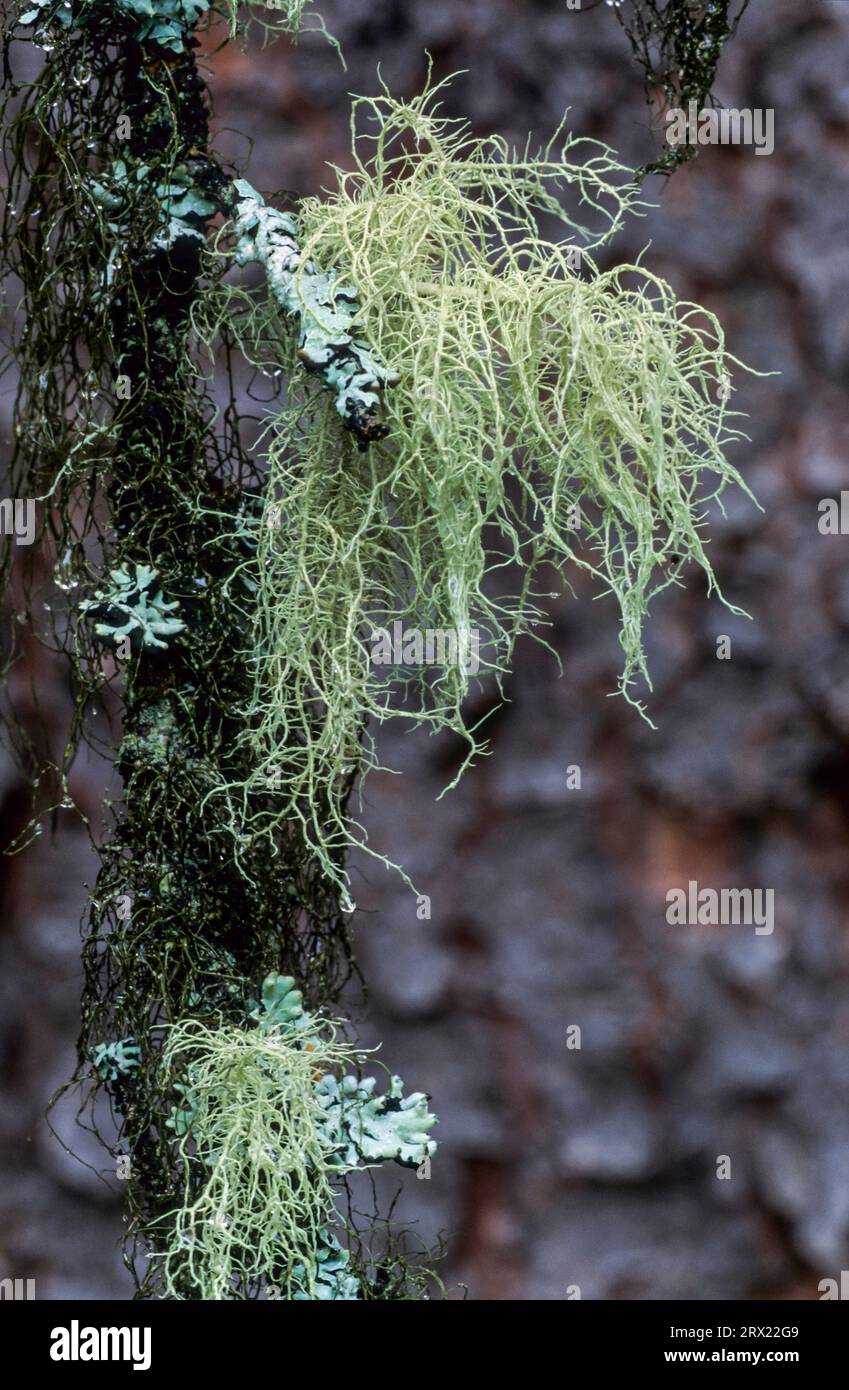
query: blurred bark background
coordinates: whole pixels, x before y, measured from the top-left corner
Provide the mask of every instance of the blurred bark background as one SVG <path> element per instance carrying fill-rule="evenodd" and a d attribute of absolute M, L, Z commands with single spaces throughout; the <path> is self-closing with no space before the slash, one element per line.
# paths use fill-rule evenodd
<path fill-rule="evenodd" d="M 722 62 L 716 94 L 724 106 L 775 108 L 776 150 L 768 159 L 747 148 L 706 148 L 668 183 L 652 179 L 645 192 L 656 205 L 615 244 L 616 260 L 631 260 L 650 242 L 647 265 L 720 316 L 733 354 L 778 377 L 734 381 L 752 442 L 733 453 L 765 511 L 735 497 L 713 522 L 711 555 L 725 595 L 754 619 L 735 618 L 690 578 L 655 604 L 649 627 L 654 732 L 621 700 L 607 699 L 619 667 L 614 604 L 592 602 L 580 576 L 573 597 L 550 601 L 551 639 L 564 665 L 529 641 L 520 646 L 506 704 L 492 719 L 492 753 L 438 804 L 459 752 L 450 740 L 390 735 L 385 760 L 405 773 L 372 777 L 365 813 L 373 845 L 404 865 L 432 907 L 425 921 L 404 883 L 362 858 L 356 866 L 358 954 L 370 992 L 363 1042 L 379 1042 L 406 1080 L 433 1093 L 441 1144 L 429 1182 L 407 1177 L 401 1211 L 428 1240 L 443 1230 L 450 1240 L 445 1278 L 467 1282 L 472 1299 L 565 1299 L 576 1284 L 586 1299 L 817 1297 L 817 1282 L 849 1266 L 849 583 L 846 537 L 819 534 L 818 501 L 848 488 L 849 242 L 849 5 L 839 0 L 755 0 Z M 635 166 L 652 158 L 653 142 L 639 74 L 609 6 L 575 13 L 561 0 L 315 0 L 346 56 L 348 72 L 320 36 L 242 52 L 232 45 L 211 59 L 219 150 L 246 161 L 259 188 L 318 193 L 326 162 L 348 162 L 348 92 L 375 92 L 380 74 L 397 95 L 419 90 L 430 51 L 437 78 L 465 68 L 446 97 L 447 110 L 519 141 L 549 138 L 567 106 L 573 131 L 605 139 Z M 0 1274 L 36 1278 L 38 1298 L 128 1298 L 131 1286 L 118 1257 L 121 1199 L 96 1176 L 104 1157 L 73 1129 L 73 1105 L 63 1102 L 52 1121 L 92 1169 L 69 1157 L 40 1118 L 51 1092 L 71 1073 L 78 1018 L 78 923 L 96 863 L 71 811 L 21 855 L 0 861 L 0 1036 L 2 1040 Z M 665 893 L 694 879 L 702 886 L 774 889 L 775 929 L 669 926 Z M 40 705 L 51 738 L 61 741 L 69 707 L 66 671 L 32 642 L 12 681 L 20 704 Z M 76 804 L 96 823 L 110 777 L 108 759 L 81 760 L 71 784 Z M 0 763 L 0 832 L 6 844 L 26 819 L 27 792 L 9 761 Z M 2 436 L 10 434 L 8 393 L 0 402 Z M 720 635 L 731 638 L 730 660 L 716 658 Z M 730 1157 L 731 1179 L 717 1178 L 718 1156 Z"/>

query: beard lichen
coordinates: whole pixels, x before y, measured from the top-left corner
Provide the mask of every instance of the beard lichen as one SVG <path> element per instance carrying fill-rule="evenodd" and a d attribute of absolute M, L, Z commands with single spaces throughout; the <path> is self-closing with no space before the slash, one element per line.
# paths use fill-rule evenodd
<path fill-rule="evenodd" d="M 648 678 L 641 633 L 650 599 L 677 579 L 682 564 L 695 560 L 716 590 L 703 536 L 707 510 L 730 483 L 746 488 L 724 451 L 736 437 L 726 389 L 735 365 L 714 315 L 677 299 L 668 285 L 640 265 L 600 271 L 592 254 L 639 205 L 629 174 L 603 145 L 561 135 L 539 154 L 511 151 L 500 138 L 474 139 L 465 124 L 439 115 L 436 88 L 407 103 L 385 95 L 355 102 L 352 172 L 335 171 L 335 185 L 324 199 L 304 199 L 297 214 L 301 259 L 293 288 L 310 314 L 307 267 L 343 267 L 359 294 L 358 330 L 398 378 L 382 401 L 387 437 L 363 455 L 347 440 L 332 405 L 298 373 L 291 336 L 274 303 L 232 286 L 196 305 L 194 325 L 207 341 L 227 320 L 254 361 L 278 360 L 290 375 L 290 402 L 266 424 L 270 474 L 257 542 L 257 620 L 246 656 L 254 679 L 243 735 L 254 764 L 251 780 L 218 790 L 250 843 L 296 823 L 331 881 L 348 893 L 340 856 L 365 833 L 346 805 L 353 776 L 377 764 L 373 728 L 393 717 L 463 734 L 470 759 L 485 746 L 461 711 L 472 680 L 468 652 L 474 636 L 482 673 L 499 683 L 520 633 L 540 634 L 540 577 L 583 568 L 618 605 L 624 658 L 619 689 L 634 702 L 637 677 Z M 400 671 L 375 664 L 374 638 L 395 623 L 405 630 L 454 633 L 454 659 L 439 668 Z M 540 232 L 542 217 L 553 219 L 582 252 L 577 273 L 573 248 Z M 244 798 L 261 786 L 275 790 L 271 809 L 250 813 Z M 365 134 L 358 135 L 357 117 L 371 118 Z"/>
<path fill-rule="evenodd" d="M 252 416 L 236 409 L 238 358 L 226 324 L 217 345 L 225 405 L 192 350 L 189 311 L 214 289 L 223 267 L 205 248 L 210 217 L 232 208 L 233 183 L 208 148 L 208 114 L 188 9 L 177 7 L 179 42 L 165 43 L 139 31 L 139 16 L 124 4 L 39 6 L 40 66 L 16 80 L 22 36 L 13 17 L 3 35 L 7 83 L 2 109 L 6 179 L 0 238 L 8 295 L 2 370 L 16 382 L 14 448 L 8 485 L 13 496 L 39 499 L 36 544 L 0 555 L 0 580 L 8 582 L 15 559 L 22 615 L 42 642 L 69 657 L 73 674 L 74 716 L 60 757 L 38 757 L 11 710 L 7 725 L 34 785 L 33 826 L 68 797 L 68 777 L 81 744 L 105 748 L 90 719 L 94 707 L 122 724 L 115 764 L 123 785 L 108 799 L 83 949 L 85 980 L 77 1080 L 83 1091 L 80 1121 L 97 1130 L 95 1099 L 105 1091 L 117 1128 L 102 1135 L 107 1148 L 129 1165 L 123 1186 L 128 1210 L 127 1259 L 141 1296 L 196 1297 L 213 1289 L 208 1263 L 197 1286 L 191 1264 L 150 1261 L 177 1223 L 186 1186 L 199 1192 L 207 1169 L 168 1124 L 177 1098 L 163 1060 L 162 1035 L 192 1023 L 240 1046 L 260 980 L 284 969 L 299 978 L 311 1007 L 330 1007 L 353 972 L 349 925 L 339 899 L 296 827 L 281 827 L 270 854 L 235 840 L 227 806 L 203 806 L 210 789 L 251 776 L 251 756 L 237 734 L 253 686 L 241 652 L 257 598 L 253 573 L 264 467 L 246 446 Z M 324 1205 L 311 1224 L 316 1247 L 300 1242 L 298 1296 L 326 1297 L 321 1269 L 338 1263 Z M 403 1298 L 406 1282 L 393 1255 L 386 1277 L 370 1262 L 371 1285 Z M 21 625 L 13 624 L 6 665 L 22 660 Z M 249 1297 L 236 1259 L 228 1297 Z"/>
<path fill-rule="evenodd" d="M 188 1018 L 169 1027 L 162 1055 L 162 1077 L 179 1099 L 167 1121 L 184 1169 L 183 1203 L 162 1217 L 164 1244 L 153 1237 L 151 1278 L 163 1297 L 179 1300 L 187 1288 L 203 1299 L 250 1297 L 273 1288 L 277 1297 L 350 1300 L 359 1297 L 360 1282 L 350 1270 L 349 1257 L 330 1230 L 340 1219 L 333 1181 L 356 1168 L 389 1159 L 414 1167 L 433 1154 L 437 1145 L 427 1136 L 435 1121 L 422 1094 L 404 1097 L 401 1080 L 394 1076 L 385 1097 L 373 1097 L 375 1079 L 336 1074 L 366 1059 L 337 1038 L 338 1024 L 304 1012 L 292 978 L 272 974 L 264 981 L 261 1004 L 250 1012 L 253 1026 Z"/>
<path fill-rule="evenodd" d="M 433 1154 L 428 1097 L 345 1072 L 361 1059 L 322 1018 L 353 972 L 345 852 L 362 833 L 346 802 L 358 774 L 375 764 L 374 726 L 399 714 L 427 728 L 461 731 L 471 756 L 484 745 L 462 716 L 474 632 L 484 674 L 499 682 L 521 633 L 540 634 L 543 573 L 583 567 L 620 606 L 624 694 L 645 670 L 641 632 L 648 601 L 692 559 L 714 584 L 702 537 L 706 508 L 737 475 L 723 452 L 735 435 L 725 403 L 731 365 L 718 323 L 639 266 L 600 271 L 592 255 L 638 206 L 631 176 L 604 146 L 558 135 L 542 153 L 516 152 L 440 116 L 433 90 L 406 104 L 386 95 L 354 105 L 374 125 L 329 196 L 278 214 L 213 158 L 193 28 L 202 0 L 33 1 L 19 11 L 44 42 L 41 70 L 10 85 L 2 108 L 8 188 L 0 232 L 4 269 L 20 298 L 2 368 L 18 372 L 11 493 L 40 501 L 38 540 L 54 576 L 43 608 L 38 565 L 20 558 L 24 612 L 43 640 L 71 658 L 76 705 L 67 745 L 55 765 L 31 765 L 40 815 L 67 797 L 67 777 L 97 701 L 123 717 L 116 762 L 123 784 L 107 824 L 87 923 L 79 1082 L 107 1093 L 119 1129 L 109 1146 L 127 1157 L 128 1249 L 140 1296 L 323 1299 L 423 1297 L 428 1277 L 396 1246 L 374 1251 L 338 1198 L 345 1171 L 390 1158 L 408 1167 Z M 398 678 L 373 662 L 372 637 L 393 623 L 454 633 L 456 654 L 440 670 Z M 287 375 L 285 404 L 238 411 L 268 369 Z M 233 265 L 256 257 L 269 273 L 266 297 L 225 280 Z M 281 0 L 270 23 L 296 28 L 305 6 Z M 563 241 L 543 235 L 542 220 L 581 244 L 581 272 Z M 7 72 L 14 70 L 15 21 L 4 35 Z M 231 219 L 210 246 L 210 219 Z"/>
<path fill-rule="evenodd" d="M 203 1299 L 221 1299 L 254 1294 L 264 1280 L 292 1297 L 293 1289 L 313 1267 L 326 1229 L 335 1219 L 331 1148 L 317 1123 L 322 1114 L 315 1083 L 324 1070 L 354 1061 L 350 1051 L 317 1025 L 306 1040 L 281 1029 L 244 1029 L 215 1020 L 211 1025 L 192 1017 L 169 1028 L 162 1057 L 163 1075 L 183 1087 L 180 1109 L 172 1114 L 176 1150 L 185 1170 L 183 1203 L 162 1217 L 164 1245 L 152 1231 L 153 1277 L 160 1296 L 173 1299 L 189 1295 Z"/>

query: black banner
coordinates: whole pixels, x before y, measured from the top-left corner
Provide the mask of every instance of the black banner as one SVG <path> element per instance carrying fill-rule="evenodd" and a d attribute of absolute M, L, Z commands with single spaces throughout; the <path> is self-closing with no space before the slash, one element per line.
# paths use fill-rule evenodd
<path fill-rule="evenodd" d="M 284 1373 L 302 1361 L 307 1346 L 289 1341 L 292 1336 L 354 1335 L 354 1324 L 335 1325 L 336 1313 L 310 1313 L 306 1304 L 297 1302 L 288 1314 L 280 1303 L 233 1303 L 222 1309 L 206 1303 L 41 1303 L 25 1300 L 8 1301 L 0 1313 L 7 1361 L 59 1381 L 76 1371 L 91 1375 L 99 1371 L 177 1375 L 229 1374 Z M 566 1302 L 552 1324 L 545 1312 L 537 1334 L 529 1339 L 526 1325 L 513 1331 L 500 1313 L 500 1332 L 522 1355 L 525 1369 L 537 1359 L 550 1365 L 554 1345 L 561 1349 L 564 1379 L 591 1370 L 663 1371 L 674 1368 L 745 1366 L 756 1376 L 779 1365 L 809 1375 L 827 1362 L 837 1363 L 848 1326 L 838 1299 L 811 1302 L 677 1303 Z M 456 1338 L 462 1325 L 469 1334 L 470 1306 L 467 1302 L 458 1325 L 446 1309 L 436 1323 L 396 1323 L 380 1315 L 368 1338 L 379 1327 L 382 1337 L 396 1328 L 400 1335 L 426 1334 L 428 1375 L 457 1363 Z M 452 1339 L 441 1356 L 438 1344 L 440 1333 Z M 316 1347 L 341 1349 L 341 1343 L 320 1341 Z"/>

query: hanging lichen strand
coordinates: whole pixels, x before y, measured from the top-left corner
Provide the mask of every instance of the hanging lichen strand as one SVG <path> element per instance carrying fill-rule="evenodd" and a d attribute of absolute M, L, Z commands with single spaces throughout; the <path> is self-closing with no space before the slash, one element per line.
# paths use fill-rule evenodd
<path fill-rule="evenodd" d="M 749 4 L 749 0 L 623 0 L 616 0 L 616 13 L 626 33 L 636 60 L 644 71 L 649 102 L 653 104 L 658 90 L 663 95 L 658 116 L 673 108 L 687 110 L 690 102 L 695 102 L 699 110 L 713 101 L 712 90 L 724 45 L 733 36 Z M 640 172 L 669 175 L 697 153 L 697 145 L 680 144 L 671 148 Z"/>
<path fill-rule="evenodd" d="M 242 1288 L 258 1288 L 263 1277 L 279 1296 L 296 1299 L 357 1299 L 361 1294 L 348 1251 L 341 1249 L 330 1228 L 338 1221 L 332 1178 L 389 1159 L 414 1168 L 429 1160 L 437 1146 L 428 1134 L 435 1122 L 422 1093 L 404 1097 L 400 1078 L 393 1077 L 386 1095 L 374 1096 L 375 1080 L 346 1075 L 339 1081 L 334 1072 L 367 1060 L 337 1040 L 334 1025 L 304 1012 L 292 978 L 270 975 L 264 983 L 261 1003 L 251 1010 L 252 1028 L 190 1019 L 177 1024 L 168 1034 L 162 1065 L 180 1099 L 166 1123 L 176 1136 L 185 1171 L 184 1203 L 162 1217 L 162 1247 L 154 1234 L 154 1260 L 163 1273 L 165 1297 L 180 1298 L 187 1287 L 202 1299 L 226 1299 L 236 1280 Z"/>
<path fill-rule="evenodd" d="M 9 87 L 3 111 L 8 189 L 1 246 L 27 316 L 11 326 L 19 387 L 12 483 L 16 496 L 42 498 L 42 543 L 55 560 L 55 594 L 25 593 L 26 611 L 41 636 L 72 656 L 77 702 L 72 731 L 58 767 L 33 766 L 37 813 L 67 800 L 67 775 L 95 699 L 123 710 L 121 806 L 104 845 L 88 923 L 80 1075 L 106 1090 L 118 1120 L 131 1219 L 129 1246 L 149 1258 L 140 1293 L 175 1298 L 421 1298 L 428 1277 L 392 1250 L 375 1262 L 335 1200 L 348 1170 L 386 1159 L 409 1165 L 432 1155 L 427 1098 L 342 1072 L 360 1060 L 326 1017 L 351 971 L 345 851 L 362 833 L 346 802 L 356 777 L 375 763 L 374 726 L 395 715 L 465 734 L 471 759 L 480 741 L 461 708 L 476 669 L 500 681 L 517 637 L 544 623 L 539 588 L 573 565 L 587 570 L 620 607 L 624 694 L 646 673 L 641 634 L 648 601 L 694 559 L 715 588 L 702 537 L 707 508 L 738 475 L 725 458 L 731 366 L 718 323 L 640 267 L 600 273 L 591 255 L 636 204 L 632 177 L 603 146 L 558 135 L 542 153 L 516 152 L 440 116 L 433 91 L 407 104 L 386 96 L 356 103 L 353 121 L 369 118 L 368 141 L 330 195 L 283 214 L 212 158 L 192 27 L 207 6 L 199 0 L 32 0 L 21 9 L 46 55 L 36 79 Z M 284 369 L 287 397 L 258 419 L 236 413 L 236 395 Z M 230 271 L 254 261 L 267 272 L 264 293 L 231 282 Z M 245 445 L 259 434 L 268 450 L 268 481 Z M 269 23 L 294 26 L 303 6 L 283 3 Z M 541 217 L 574 241 L 546 239 Z M 18 25 L 4 39 L 9 73 Z M 212 218 L 226 219 L 209 247 Z"/>
<path fill-rule="evenodd" d="M 248 848 L 296 821 L 335 884 L 347 891 L 342 855 L 363 830 L 345 810 L 352 776 L 375 764 L 374 728 L 392 716 L 464 734 L 471 757 L 481 743 L 463 721 L 462 704 L 477 670 L 501 680 L 518 634 L 538 631 L 540 570 L 587 569 L 619 607 L 624 662 L 620 689 L 633 700 L 635 678 L 647 677 L 641 634 L 648 603 L 692 559 L 716 588 L 702 538 L 708 503 L 740 478 L 724 454 L 737 435 L 727 408 L 732 360 L 715 317 L 696 306 L 677 302 L 670 287 L 641 267 L 599 272 L 589 251 L 612 235 L 637 196 L 629 174 L 601 144 L 562 136 L 539 154 L 510 151 L 500 139 L 473 139 L 464 123 L 439 116 L 436 89 L 407 104 L 387 96 L 355 103 L 354 172 L 338 174 L 326 200 L 308 199 L 299 208 L 301 259 L 293 290 L 308 304 L 315 267 L 343 266 L 358 290 L 364 338 L 398 377 L 383 399 L 387 437 L 363 455 L 347 439 L 328 395 L 294 379 L 289 403 L 268 425 L 271 472 L 258 544 L 259 625 L 245 654 L 254 671 L 254 695 L 242 735 L 253 769 L 249 782 L 210 792 L 204 805 L 217 813 L 224 797 Z M 231 284 L 196 304 L 192 317 L 208 341 L 227 322 L 255 362 L 293 367 L 295 348 L 275 302 Z M 540 236 L 539 216 L 558 219 L 572 245 Z M 255 803 L 259 786 L 276 787 L 276 802 Z M 225 231 L 219 246 L 226 260 L 231 243 Z M 239 256 L 242 226 L 231 229 Z M 326 323 L 319 304 L 308 311 Z"/>
<path fill-rule="evenodd" d="M 2 365 L 19 373 L 11 489 L 19 497 L 40 497 L 41 547 L 55 562 L 54 586 L 36 593 L 24 574 L 25 611 L 40 638 L 69 654 L 75 677 L 76 711 L 65 752 L 56 767 L 31 764 L 38 816 L 68 796 L 67 776 L 79 742 L 94 738 L 88 712 L 94 701 L 124 715 L 117 763 L 124 787 L 101 853 L 84 946 L 86 977 L 78 1079 L 107 1092 L 119 1129 L 106 1140 L 120 1160 L 130 1216 L 127 1254 L 143 1296 L 255 1298 L 272 1286 L 293 1297 L 421 1298 L 428 1279 L 392 1247 L 373 1258 L 346 1218 L 350 1260 L 331 1231 L 340 1219 L 326 1184 L 339 1188 L 349 1154 L 324 1171 L 305 1119 L 322 1115 L 350 1048 L 337 1048 L 323 1023 L 303 1043 L 290 1037 L 291 985 L 297 977 L 311 1010 L 330 1007 L 352 971 L 348 930 L 337 890 L 293 821 L 270 844 L 248 843 L 216 787 L 251 781 L 255 756 L 239 732 L 254 689 L 243 655 L 246 636 L 258 627 L 255 571 L 262 477 L 241 438 L 256 422 L 236 415 L 233 338 L 225 324 L 216 347 L 228 403 L 221 410 L 191 354 L 190 313 L 212 295 L 222 264 L 205 247 L 210 218 L 235 207 L 235 188 L 208 150 L 207 109 L 190 29 L 205 6 L 188 0 L 84 0 L 24 5 L 4 36 L 7 89 L 2 111 L 7 189 L 2 231 L 3 269 L 24 312 L 11 323 L 12 347 Z M 315 371 L 346 437 L 364 442 L 380 430 L 380 381 L 369 383 L 360 352 L 339 324 L 333 345 Z M 419 1154 L 432 1153 L 426 1102 L 390 1089 L 380 1116 L 416 1110 Z M 237 1151 L 236 1141 L 260 1103 L 279 1158 Z M 13 81 L 18 45 L 34 41 L 45 53 L 34 80 Z M 244 1202 L 221 1206 L 218 1153 L 227 1158 Z M 257 783 L 243 802 L 249 818 L 274 811 L 274 790 Z M 254 1014 L 264 978 L 276 1012 L 273 1026 L 260 1027 Z M 227 1221 L 226 1238 L 199 1221 L 203 1211 Z M 299 5 L 270 18 L 295 19 Z"/>

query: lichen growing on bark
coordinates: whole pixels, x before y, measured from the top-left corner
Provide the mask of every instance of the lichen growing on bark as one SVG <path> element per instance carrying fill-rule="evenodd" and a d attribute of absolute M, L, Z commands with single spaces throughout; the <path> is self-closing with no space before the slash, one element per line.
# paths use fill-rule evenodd
<path fill-rule="evenodd" d="M 74 757 L 91 734 L 90 712 L 104 700 L 124 725 L 115 763 L 122 783 L 108 800 L 83 948 L 85 980 L 77 1078 L 96 1129 L 94 1099 L 104 1090 L 119 1130 L 104 1142 L 130 1164 L 123 1186 L 129 1222 L 125 1254 L 143 1296 L 195 1297 L 213 1287 L 209 1263 L 195 1285 L 192 1264 L 150 1262 L 150 1248 L 167 1247 L 185 1191 L 200 1195 L 207 1174 L 168 1119 L 180 1114 L 180 1097 L 163 1062 L 163 1037 L 188 1024 L 255 1050 L 262 1031 L 245 1024 L 268 972 L 296 974 L 311 1007 L 330 1007 L 353 972 L 349 926 L 339 900 L 295 827 L 282 827 L 272 853 L 244 846 L 226 810 L 202 805 L 211 788 L 250 776 L 249 756 L 237 737 L 252 687 L 242 648 L 257 596 L 253 574 L 265 461 L 246 449 L 234 401 L 221 418 L 194 347 L 190 315 L 193 304 L 213 293 L 223 267 L 207 247 L 210 218 L 233 208 L 233 181 L 209 148 L 208 114 L 188 8 L 155 6 L 159 20 L 178 23 L 180 42 L 153 37 L 129 8 L 99 0 L 35 16 L 34 32 L 12 18 L 4 35 L 11 78 L 2 106 L 9 187 L 0 218 L 3 273 L 17 277 L 26 317 L 10 315 L 10 354 L 19 378 L 10 487 L 15 496 L 43 498 L 37 540 L 54 579 L 43 596 L 43 575 L 25 554 L 20 561 L 23 612 L 40 638 L 69 657 L 76 708 L 60 765 L 33 768 L 33 825 L 63 799 Z M 298 1295 L 321 1297 L 322 1244 L 302 1244 Z M 406 1298 L 408 1262 L 393 1260 L 379 1287 Z M 251 1298 L 235 1257 L 229 1277 L 215 1268 L 228 1297 Z M 43 46 L 38 66 L 16 81 L 18 44 Z M 228 363 L 237 346 L 224 324 L 217 348 Z M 339 1216 L 329 1208 L 313 1221 L 314 1232 Z M 0 554 L 0 579 L 9 579 L 9 549 Z M 341 1222 L 356 1247 L 357 1237 L 347 1213 Z"/>
<path fill-rule="evenodd" d="M 714 585 L 703 538 L 706 506 L 739 477 L 724 455 L 733 430 L 723 390 L 732 364 L 717 322 L 640 266 L 599 272 L 591 254 L 637 206 L 633 178 L 603 146 L 558 134 L 542 152 L 515 151 L 441 116 L 430 90 L 409 103 L 383 95 L 354 106 L 373 126 L 329 196 L 280 213 L 215 160 L 193 29 L 202 0 L 35 1 L 20 12 L 47 44 L 36 76 L 12 84 L 4 105 L 10 184 L 0 234 L 5 271 L 18 278 L 28 317 L 14 324 L 12 355 L 20 372 L 11 489 L 42 500 L 41 535 L 62 599 L 38 633 L 72 658 L 76 710 L 60 766 L 37 770 L 35 787 L 62 790 L 105 685 L 124 716 L 116 763 L 123 784 L 110 812 L 87 924 L 78 1081 L 106 1091 L 120 1130 L 111 1147 L 129 1156 L 127 1261 L 151 1257 L 137 1274 L 141 1296 L 250 1299 L 273 1287 L 297 1298 L 386 1298 L 418 1297 L 422 1282 L 402 1252 L 371 1257 L 336 1201 L 344 1170 L 386 1160 L 414 1166 L 434 1154 L 428 1096 L 359 1077 L 359 1056 L 324 1019 L 352 973 L 345 853 L 360 831 L 346 804 L 359 773 L 375 763 L 373 728 L 396 712 L 394 693 L 410 695 L 403 717 L 464 734 L 471 757 L 482 741 L 462 716 L 471 673 L 460 659 L 398 683 L 373 669 L 369 635 L 396 620 L 455 633 L 459 653 L 479 627 L 483 674 L 501 681 L 517 638 L 545 622 L 540 585 L 582 566 L 620 606 L 625 694 L 646 670 L 641 632 L 649 599 L 694 559 Z M 237 353 L 252 367 L 286 372 L 287 394 L 266 420 L 267 458 L 245 447 L 232 372 Z M 232 281 L 233 267 L 256 259 L 268 272 L 264 292 Z M 270 27 L 297 28 L 303 4 L 273 5 Z M 207 379 L 211 357 L 231 390 L 222 410 Z M 582 271 L 557 235 L 543 235 L 541 217 L 583 248 Z M 32 589 L 22 582 L 26 615 L 37 622 Z"/>
<path fill-rule="evenodd" d="M 234 259 L 239 266 L 258 261 L 266 271 L 270 294 L 286 315 L 292 315 L 298 326 L 298 355 L 308 370 L 318 372 L 333 394 L 337 412 L 364 445 L 383 437 L 387 431 L 380 414 L 382 391 L 397 382 L 397 374 L 386 368 L 370 347 L 351 331 L 360 309 L 357 289 L 343 282 L 334 268 L 321 273 L 312 262 L 303 260 L 298 247 L 295 218 L 266 205 L 264 199 L 243 179 L 234 184 L 237 197 L 234 232 L 236 239 Z"/>
<path fill-rule="evenodd" d="M 269 1285 L 291 1298 L 355 1298 L 358 1285 L 348 1267 L 348 1256 L 326 1229 L 340 1220 L 332 1180 L 357 1167 L 391 1159 L 412 1167 L 437 1150 L 427 1133 L 435 1122 L 422 1095 L 403 1096 L 401 1080 L 394 1076 L 386 1096 L 372 1097 L 375 1081 L 344 1074 L 344 1068 L 365 1059 L 337 1038 L 339 1025 L 305 1012 L 292 978 L 272 974 L 264 981 L 261 1004 L 240 1024 L 191 1018 L 177 1022 L 168 1031 L 163 1054 L 163 1075 L 179 1098 L 168 1120 L 184 1170 L 184 1200 L 162 1218 L 163 1240 L 153 1248 L 154 1276 L 167 1298 L 179 1298 L 184 1287 L 196 1290 L 203 1299 L 222 1299 L 239 1289 L 254 1292 Z"/>
<path fill-rule="evenodd" d="M 643 265 L 600 271 L 591 255 L 639 205 L 630 174 L 605 147 L 561 133 L 539 154 L 472 136 L 466 125 L 440 115 L 437 88 L 407 103 L 385 95 L 355 102 L 353 164 L 323 199 L 306 199 L 299 208 L 301 254 L 293 289 L 305 297 L 313 266 L 341 268 L 357 287 L 365 339 L 399 377 L 382 401 L 388 434 L 362 457 L 350 446 L 323 394 L 297 382 L 294 347 L 265 303 L 238 286 L 198 304 L 194 324 L 211 341 L 222 320 L 232 323 L 248 356 L 276 360 L 290 372 L 290 401 L 267 425 L 271 475 L 257 541 L 258 618 L 245 653 L 255 677 L 253 699 L 242 737 L 251 749 L 255 771 L 248 783 L 215 790 L 252 845 L 296 822 L 331 880 L 348 891 L 339 856 L 365 836 L 346 806 L 353 776 L 377 761 L 371 729 L 393 717 L 462 734 L 470 760 L 485 742 L 464 720 L 462 705 L 474 679 L 462 655 L 478 633 L 482 673 L 500 682 L 519 634 L 540 635 L 542 577 L 584 568 L 618 606 L 624 660 L 619 689 L 634 701 L 637 678 L 648 681 L 642 633 L 649 604 L 689 560 L 703 568 L 708 592 L 717 589 L 706 549 L 706 512 L 730 484 L 745 486 L 725 453 L 737 437 L 724 386 L 738 363 L 727 352 L 721 327 L 710 312 L 677 300 L 671 288 Z M 387 670 L 373 662 L 372 636 L 395 622 L 419 632 L 451 631 L 458 658 L 437 669 Z M 570 243 L 583 249 L 578 273 L 567 243 L 540 234 L 540 217 L 556 218 Z M 268 804 L 249 814 L 243 798 L 261 785 L 272 792 Z"/>
<path fill-rule="evenodd" d="M 92 621 L 98 637 L 118 647 L 126 638 L 131 647 L 137 651 L 143 647 L 167 648 L 169 639 L 184 630 L 185 624 L 177 615 L 180 603 L 164 599 L 157 571 L 146 565 L 136 565 L 131 569 L 124 565 L 110 572 L 110 586 L 96 592 L 93 598 L 81 602 L 80 611 Z"/>

